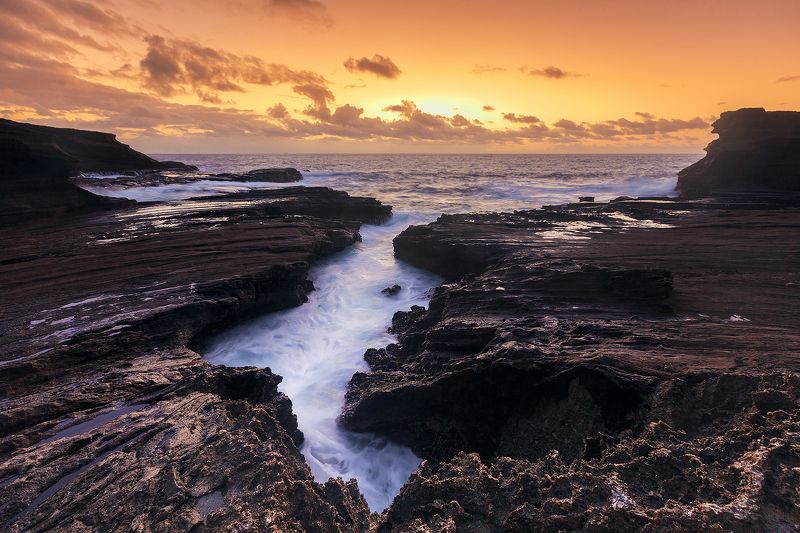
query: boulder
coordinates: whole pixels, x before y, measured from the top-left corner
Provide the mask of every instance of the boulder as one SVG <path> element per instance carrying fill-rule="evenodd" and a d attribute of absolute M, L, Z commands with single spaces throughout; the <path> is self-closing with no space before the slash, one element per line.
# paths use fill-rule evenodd
<path fill-rule="evenodd" d="M 302 175 L 296 168 L 264 168 L 262 169 L 254 169 L 238 177 L 244 181 L 284 183 L 297 182 L 303 179 Z"/>

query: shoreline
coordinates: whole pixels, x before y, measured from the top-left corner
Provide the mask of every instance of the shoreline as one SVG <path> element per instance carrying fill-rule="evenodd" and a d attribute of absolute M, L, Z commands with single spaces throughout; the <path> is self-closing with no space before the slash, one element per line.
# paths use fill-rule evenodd
<path fill-rule="evenodd" d="M 632 201 L 628 202 L 607 203 L 587 204 L 569 204 L 562 206 L 551 206 L 542 210 L 538 210 L 526 212 L 518 212 L 515 214 L 494 214 L 490 213 L 462 215 L 444 215 L 437 221 L 426 226 L 421 226 L 421 228 L 437 227 L 439 225 L 451 223 L 462 224 L 465 220 L 468 220 L 467 224 L 471 232 L 468 239 L 460 242 L 457 231 L 454 235 L 454 238 L 449 238 L 444 235 L 437 235 L 434 240 L 430 241 L 430 244 L 445 242 L 450 242 L 451 245 L 456 247 L 461 246 L 466 248 L 463 249 L 467 250 L 466 255 L 459 256 L 459 262 L 461 267 L 467 266 L 470 272 L 459 272 L 455 275 L 448 275 L 448 273 L 442 269 L 447 267 L 437 267 L 433 269 L 437 274 L 443 275 L 448 279 L 443 286 L 438 289 L 429 309 L 436 309 L 438 305 L 437 301 L 441 301 L 442 297 L 446 299 L 451 297 L 446 295 L 452 290 L 453 286 L 457 287 L 459 283 L 467 283 L 467 285 L 475 282 L 475 278 L 480 276 L 480 271 L 484 270 L 487 268 L 493 268 L 493 264 L 495 266 L 502 263 L 497 263 L 498 259 L 502 253 L 503 247 L 503 243 L 513 242 L 519 238 L 513 236 L 509 231 L 515 231 L 517 230 L 525 232 L 530 231 L 543 231 L 553 230 L 554 225 L 562 228 L 563 224 L 568 224 L 576 220 L 581 221 L 589 220 L 600 221 L 602 220 L 604 224 L 607 224 L 607 229 L 603 230 L 601 233 L 592 235 L 590 241 L 572 241 L 555 238 L 551 240 L 546 240 L 537 244 L 539 247 L 539 251 L 546 250 L 545 254 L 551 256 L 547 259 L 551 261 L 556 250 L 561 249 L 567 250 L 567 255 L 573 254 L 573 259 L 587 260 L 598 263 L 600 269 L 606 269 L 611 268 L 613 272 L 619 270 L 620 266 L 620 255 L 619 251 L 624 251 L 633 258 L 642 256 L 637 250 L 637 246 L 641 246 L 643 241 L 648 242 L 652 240 L 647 235 L 664 235 L 670 232 L 681 231 L 687 231 L 691 232 L 696 231 L 697 227 L 703 225 L 703 223 L 708 223 L 713 226 L 715 222 L 723 226 L 731 224 L 728 222 L 722 223 L 719 217 L 721 213 L 727 213 L 735 220 L 739 219 L 744 222 L 745 227 L 749 225 L 754 221 L 758 222 L 760 226 L 764 226 L 764 222 L 763 217 L 767 216 L 767 217 L 771 216 L 779 218 L 781 217 L 785 217 L 778 226 L 784 225 L 785 227 L 787 221 L 795 221 L 799 218 L 796 211 L 788 210 L 781 215 L 782 211 L 775 212 L 771 210 L 767 212 L 759 210 L 758 206 L 754 206 L 750 205 L 745 207 L 744 209 L 736 210 L 737 209 L 732 210 L 728 204 L 707 204 L 694 202 L 690 204 L 683 204 L 679 202 L 649 201 Z M 451 452 L 448 452 L 444 455 L 440 457 L 436 456 L 437 460 L 433 463 L 424 463 L 420 470 L 416 474 L 412 476 L 411 480 L 401 489 L 399 499 L 391 506 L 387 510 L 379 521 L 374 523 L 379 525 L 368 526 L 373 528 L 377 527 L 380 531 L 381 528 L 403 528 L 402 524 L 409 524 L 408 520 L 415 521 L 418 517 L 417 512 L 419 511 L 410 511 L 408 506 L 414 509 L 421 510 L 427 505 L 424 501 L 429 501 L 426 496 L 421 501 L 417 491 L 421 490 L 422 484 L 427 483 L 427 480 L 437 479 L 437 476 L 440 476 L 443 468 L 448 468 L 455 469 L 448 479 L 451 480 L 440 486 L 447 487 L 448 494 L 453 494 L 458 495 L 460 490 L 460 482 L 461 476 L 478 476 L 479 479 L 482 479 L 483 473 L 485 468 L 498 468 L 498 466 L 489 466 L 491 465 L 498 464 L 506 465 L 502 468 L 507 468 L 510 464 L 514 464 L 513 469 L 540 468 L 546 463 L 537 462 L 532 458 L 527 457 L 523 458 L 515 459 L 512 454 L 509 459 L 492 459 L 493 453 L 484 451 L 481 455 L 485 455 L 485 458 L 481 459 L 477 456 L 469 455 L 469 446 L 467 446 L 465 450 L 461 447 L 456 454 L 455 452 L 457 447 L 452 449 L 455 454 L 452 459 L 448 459 Z M 143 402 L 139 396 L 133 395 L 127 403 L 136 404 L 137 406 L 144 405 L 147 407 L 139 409 L 131 414 L 125 413 L 116 417 L 112 418 L 112 420 L 99 427 L 92 430 L 94 435 L 91 440 L 100 439 L 102 440 L 108 437 L 102 437 L 109 431 L 121 431 L 119 430 L 127 431 L 138 426 L 150 417 L 149 413 L 150 411 L 163 412 L 158 410 L 163 402 L 165 407 L 170 405 L 174 400 L 169 399 L 174 396 L 175 392 L 167 392 L 164 397 L 165 392 L 157 392 L 162 389 L 163 385 L 157 385 L 153 384 L 147 386 L 145 390 L 149 391 L 149 397 L 154 399 L 157 401 L 148 400 L 147 402 Z M 197 376 L 190 379 L 190 383 L 196 383 L 198 378 L 205 382 L 209 378 L 200 378 L 200 376 L 206 375 L 210 372 L 217 377 L 213 378 L 216 380 L 223 380 L 217 382 L 224 383 L 230 379 L 235 379 L 239 380 L 243 379 L 250 380 L 254 378 L 248 377 L 247 378 L 241 377 L 235 377 L 243 374 L 246 376 L 255 376 L 264 375 L 265 371 L 270 376 L 269 370 L 262 370 L 248 369 L 246 368 L 238 370 L 232 370 L 234 369 L 227 370 L 223 367 L 210 366 L 200 360 L 200 356 L 192 352 L 186 352 L 175 359 L 179 352 L 174 352 L 174 355 L 171 355 L 164 361 L 172 359 L 172 362 L 169 363 L 170 367 L 175 364 L 180 365 L 174 369 L 176 370 L 180 367 L 186 368 L 189 361 L 194 361 L 188 365 L 189 368 L 194 367 L 198 369 L 192 372 L 197 374 Z M 410 342 L 413 344 L 419 344 L 420 342 L 419 337 L 426 335 L 432 331 L 439 331 L 439 335 L 446 334 L 446 328 L 444 329 L 440 326 L 435 326 L 429 323 L 426 324 L 425 314 L 429 311 L 422 312 L 418 311 L 413 311 L 410 313 L 398 313 L 395 318 L 394 332 L 400 336 L 401 348 L 406 343 Z M 49 430 L 45 429 L 43 433 L 41 433 L 43 441 L 37 444 L 33 444 L 33 448 L 30 450 L 36 450 L 37 455 L 38 454 L 52 446 L 52 450 L 57 453 L 57 450 L 67 442 L 72 442 L 84 440 L 86 438 L 82 434 L 67 438 L 53 441 L 48 443 L 46 441 L 48 437 L 52 438 L 53 431 L 62 432 L 70 427 L 74 424 L 85 423 L 89 422 L 98 416 L 102 416 L 106 411 L 102 409 L 97 410 L 97 407 L 89 407 L 88 416 L 85 414 L 74 419 L 74 421 L 66 424 L 63 422 L 63 418 L 57 418 L 57 420 L 62 420 L 62 422 L 56 425 L 45 424 L 45 426 L 54 428 Z M 278 402 L 279 407 L 267 408 L 272 409 L 273 415 L 276 421 L 277 427 L 288 428 L 283 431 L 287 431 L 287 436 L 292 434 L 292 430 L 296 436 L 296 422 L 292 422 L 295 416 L 291 414 L 291 408 L 287 398 L 281 394 L 277 392 L 277 388 L 276 388 L 267 396 L 274 399 L 269 402 Z M 613 212 L 621 212 L 631 218 L 644 218 L 658 222 L 668 222 L 675 227 L 662 229 L 654 228 L 649 229 L 645 228 L 638 228 L 626 226 L 625 223 L 629 223 L 631 221 L 620 221 L 608 216 L 608 213 L 603 213 L 603 211 Z M 348 520 L 356 520 L 354 517 L 358 516 L 362 517 L 358 520 L 363 520 L 362 523 L 365 529 L 369 527 L 366 526 L 370 513 L 366 509 L 366 505 L 362 498 L 358 493 L 354 485 L 346 485 L 350 488 L 336 490 L 344 490 L 349 491 L 350 496 L 349 497 L 353 503 L 347 505 L 356 506 L 350 509 L 351 515 Z M 6 463 L 6 467 L 2 469 L 4 473 L 3 477 L 9 488 L 16 487 L 19 482 L 20 473 L 12 474 L 11 473 L 19 470 L 21 464 L 19 460 L 27 455 L 27 452 L 20 455 L 18 452 L 10 456 L 6 456 L 7 458 L 4 462 Z M 485 335 L 486 337 L 485 324 L 483 324 L 475 331 L 477 336 L 475 341 L 466 341 L 466 345 L 463 341 L 459 341 L 457 351 L 459 354 L 459 358 L 464 358 L 465 354 L 468 355 L 470 349 L 474 349 L 475 346 L 485 345 L 486 344 Z M 374 351 L 367 351 L 367 357 L 368 363 L 375 368 L 395 368 L 392 371 L 394 375 L 399 375 L 397 371 L 401 368 L 392 367 L 390 362 L 391 358 L 391 354 L 387 359 L 386 355 L 375 354 Z M 32 367 L 30 361 L 20 361 L 19 364 L 12 363 L 6 367 L 0 368 L 0 372 L 3 372 L 6 376 L 11 375 L 19 375 L 22 368 L 27 368 L 26 372 L 34 371 L 38 372 L 42 370 L 42 366 L 34 364 Z M 297 466 L 302 465 L 301 470 L 305 470 L 310 477 L 310 473 L 306 464 L 299 452 L 296 444 L 289 445 L 294 448 L 294 452 L 282 452 L 282 458 L 280 462 L 287 464 L 292 464 L 292 462 L 301 461 Z M 639 404 L 643 401 L 642 398 L 647 395 L 652 393 L 654 389 L 652 383 L 644 384 L 640 386 L 636 386 L 632 389 L 630 388 L 631 384 L 629 383 L 622 387 L 622 388 L 618 394 L 630 394 L 621 391 L 628 390 L 635 390 L 639 391 L 633 394 L 640 398 L 634 401 Z M 624 375 L 641 373 L 641 370 L 647 367 L 637 366 L 642 362 L 635 358 L 632 362 L 631 360 L 628 365 L 624 365 L 617 370 L 614 370 L 611 374 L 607 374 L 608 371 L 602 371 L 608 376 L 613 376 L 615 372 L 623 372 Z M 27 507 L 16 507 L 18 513 L 21 512 L 30 513 L 41 508 L 38 512 L 47 513 L 47 509 L 51 509 L 50 505 L 55 505 L 58 500 L 58 495 L 61 492 L 57 492 L 49 499 L 45 500 L 35 509 L 31 509 L 30 511 L 26 511 Z M 179 393 L 183 395 L 187 394 L 191 395 L 195 395 L 200 393 L 196 385 L 191 385 L 185 384 L 186 382 L 185 378 L 181 378 L 174 386 L 168 387 L 164 390 L 168 390 L 172 389 L 176 391 L 182 390 L 187 391 Z M 641 312 L 645 311 L 648 313 L 654 313 L 656 317 L 661 315 L 662 311 L 657 309 L 654 311 L 648 302 L 649 295 L 643 298 L 636 298 L 636 308 Z M 502 237 L 498 243 L 494 245 L 487 239 L 487 235 L 491 235 L 493 230 L 491 226 L 496 223 L 500 223 L 503 228 L 500 234 Z M 221 394 L 215 402 L 220 402 L 221 400 L 220 406 L 228 405 L 232 401 L 238 405 L 242 401 L 236 399 L 240 395 L 237 393 L 232 396 L 226 396 L 227 393 L 211 393 L 214 394 Z M 581 391 L 580 386 L 575 390 L 576 385 L 572 384 L 575 380 L 567 381 L 569 393 L 567 397 L 580 398 L 585 398 L 586 393 Z M 611 436 L 607 438 L 611 439 L 607 442 L 600 442 L 596 444 L 591 444 L 598 449 L 592 453 L 596 454 L 599 453 L 601 454 L 611 446 L 608 442 L 615 442 L 616 437 Z M 473 333 L 470 333 L 470 326 L 462 324 L 454 330 L 459 335 L 466 339 L 472 338 Z M 451 515 L 447 508 L 443 508 L 442 511 L 436 513 L 434 516 L 439 515 L 444 520 L 454 520 L 453 523 L 458 524 L 459 520 L 456 515 Z M 238 195 L 234 194 L 226 198 L 216 198 L 212 197 L 203 199 L 201 202 L 212 201 L 212 202 L 217 201 L 223 204 L 228 201 L 234 200 L 238 197 L 245 196 L 248 194 L 242 195 Z M 504 291 L 500 291 L 505 295 L 513 290 L 513 279 L 504 279 L 496 281 L 503 284 Z M 568 462 L 562 459 L 560 463 L 564 465 L 560 468 L 566 469 L 565 472 L 569 471 L 569 473 L 562 474 L 571 478 L 577 475 L 576 472 L 570 471 L 569 468 L 574 468 L 574 464 Z M 489 234 L 483 235 L 479 232 L 477 239 L 474 231 L 477 219 L 479 221 L 477 225 L 481 227 L 481 223 L 485 223 L 489 229 Z M 651 377 L 650 379 L 662 379 L 665 372 L 663 369 L 658 369 L 654 368 L 647 372 Z M 726 372 L 733 369 L 726 367 L 715 368 L 712 364 L 705 372 L 711 372 L 711 374 L 717 374 Z M 608 309 L 602 311 L 605 321 L 611 320 L 613 322 L 613 317 L 618 315 L 618 311 L 615 311 Z M 6 446 L 18 439 L 14 435 L 19 434 L 17 430 L 3 437 L 3 441 L 6 442 Z M 564 371 L 558 369 L 558 364 L 548 370 L 540 370 L 536 372 L 545 371 L 545 375 L 551 373 L 554 375 L 561 375 Z M 435 456 L 430 456 L 429 453 L 411 443 L 413 448 L 425 458 L 432 458 Z M 275 191 L 265 192 L 259 191 L 255 197 L 267 195 L 282 194 L 278 191 L 286 191 L 286 189 L 282 189 Z M 105 456 L 101 457 L 102 453 L 106 453 L 106 448 L 102 447 L 97 449 L 97 454 L 101 454 L 96 456 L 98 463 L 102 462 Z M 413 402 L 399 398 L 391 401 L 397 405 L 402 405 L 413 404 Z M 496 301 L 496 293 L 492 293 L 488 300 L 475 300 L 475 302 L 483 302 L 477 307 L 479 307 L 487 302 Z M 476 256 L 470 256 L 475 252 L 469 252 L 476 243 L 480 243 L 480 248 L 481 252 Z M 546 219 L 549 216 L 549 220 L 541 221 L 543 220 L 537 220 L 533 212 L 542 213 L 547 213 Z M 518 228 L 514 228 L 514 224 L 512 220 L 510 220 L 515 218 L 524 220 L 525 222 L 521 227 L 522 229 Z M 636 438 L 642 439 L 643 438 L 652 440 L 648 433 L 649 429 L 645 428 L 643 433 L 640 432 Z M 618 485 L 617 489 L 625 491 L 624 494 L 628 494 L 629 499 L 634 497 L 630 495 L 632 491 L 624 485 Z M 673 245 L 665 243 L 662 244 L 657 246 L 658 245 L 650 244 L 658 249 L 660 245 L 662 251 L 670 250 Z M 507 345 L 505 349 L 510 349 L 513 351 L 514 348 L 510 348 L 512 343 L 519 342 L 518 340 L 508 339 L 503 342 Z M 462 501 L 461 506 L 463 509 L 467 510 L 467 515 L 461 515 L 457 513 L 459 517 L 470 516 L 469 512 L 469 508 L 467 504 Z M 582 411 L 587 409 L 591 411 L 591 402 L 588 404 L 577 403 L 582 407 L 578 408 Z M 206 217 L 213 219 L 215 213 L 213 209 L 210 213 L 205 213 L 200 217 Z M 611 490 L 607 484 L 600 484 L 603 486 L 599 489 L 596 488 L 591 490 L 600 490 L 601 494 L 605 489 Z M 537 521 L 543 518 L 539 515 L 535 514 L 527 518 L 536 521 Z M 211 390 L 223 390 L 230 385 L 222 385 L 223 389 L 219 389 L 220 385 L 213 385 Z M 506 527 L 501 525 L 504 524 L 509 525 L 505 522 L 491 522 L 495 525 L 492 527 Z M 358 374 L 352 378 L 351 384 L 358 383 L 360 378 Z M 637 281 L 634 278 L 633 285 L 622 285 L 628 290 L 631 288 L 636 286 Z M 592 286 L 581 285 L 582 290 L 591 292 Z M 417 331 L 410 333 L 409 327 L 413 328 L 420 325 L 419 324 L 423 325 L 422 329 L 417 328 Z M 29 446 L 24 445 L 19 441 L 17 441 L 21 447 L 18 448 L 21 453 L 25 449 Z M 389 435 L 395 439 L 392 440 L 398 440 L 403 443 L 404 439 L 398 439 L 396 433 L 392 433 Z M 440 346 L 443 342 L 447 343 L 446 336 L 436 341 Z M 654 345 L 649 341 L 643 341 L 643 347 L 649 347 Z M 734 231 L 740 241 L 738 242 L 743 242 L 741 239 L 742 235 L 741 231 Z M 578 448 L 589 446 L 583 440 L 578 444 Z M 376 428 L 369 428 L 359 427 L 354 429 L 375 431 Z M 717 253 L 722 255 L 726 255 L 725 247 L 722 247 Z M 187 419 L 184 419 L 182 423 L 185 424 L 191 424 L 192 416 Z M 774 381 L 774 378 L 770 378 L 769 382 L 774 388 L 778 382 Z M 619 442 L 625 442 L 626 446 L 630 444 L 631 439 L 635 439 L 629 436 L 627 442 L 623 439 Z M 800 362 L 798 362 L 798 366 L 790 368 L 792 373 L 796 372 L 797 368 L 800 368 Z M 602 386 L 605 391 L 611 382 L 618 378 L 610 378 L 613 380 Z M 667 213 L 672 210 L 676 210 L 682 212 L 677 215 Z M 420 230 L 411 229 L 404 232 L 404 234 L 413 233 Z M 489 493 L 484 494 L 483 496 L 479 493 L 476 497 L 483 497 L 490 498 Z M 426 252 L 425 257 L 429 259 L 436 256 Z M 656 307 L 660 306 L 661 296 L 656 299 Z M 669 261 L 673 259 L 668 255 L 661 261 Z M 142 206 L 142 208 L 147 208 L 154 205 L 159 205 L 157 204 L 147 204 Z M 397 239 L 404 240 L 399 237 L 395 239 L 396 247 L 395 245 L 396 254 L 398 250 L 397 243 Z M 509 482 L 518 483 L 523 483 L 520 481 L 513 481 L 514 477 L 512 475 Z M 769 241 L 761 241 L 764 246 L 770 246 Z M 62 411 L 63 414 L 57 416 L 62 416 L 66 415 L 71 416 L 75 415 L 68 415 L 69 411 Z M 34 463 L 27 467 L 23 467 L 23 473 L 28 468 L 34 467 Z M 743 318 L 750 320 L 747 316 L 748 312 L 743 312 Z M 557 300 L 564 299 L 564 293 L 560 296 L 556 296 Z M 743 321 L 734 325 L 744 325 L 749 323 Z M 680 285 L 682 277 L 678 277 L 676 282 Z M 659 287 L 662 282 L 656 280 L 656 287 Z M 508 359 L 509 355 L 507 352 L 503 357 L 504 360 Z M 29 387 L 34 387 L 33 390 L 37 387 L 34 383 L 30 383 Z M 645 254 L 645 257 L 652 259 L 652 254 Z M 276 376 L 268 379 L 280 380 L 280 377 Z M 76 303 L 80 304 L 80 302 L 76 302 L 70 301 L 67 305 L 75 304 Z M 35 495 L 36 493 L 34 488 L 34 492 L 30 492 L 26 491 L 27 494 Z M 352 527 L 355 522 L 351 521 L 349 521 L 350 526 L 345 529 Z M 559 439 L 563 442 L 572 442 L 568 439 Z M 151 364 L 159 359 L 150 359 L 151 362 L 146 364 Z M 28 261 L 17 263 L 18 265 L 25 265 Z M 260 402 L 255 404 L 256 408 L 260 405 L 263 400 L 259 400 Z M 766 389 L 767 392 L 759 392 L 759 394 L 767 394 L 770 389 Z M 586 452 L 583 452 L 576 451 L 571 453 L 576 453 L 579 455 Z M 608 497 L 607 502 L 613 502 L 613 498 Z M 18 516 L 21 519 L 28 516 L 27 514 Z M 467 281 L 460 281 L 465 274 Z M 614 252 L 613 246 L 618 246 L 617 252 Z M 76 478 L 70 478 L 70 482 L 76 482 Z M 430 411 L 431 405 L 427 404 L 426 409 Z M 226 520 L 230 520 L 233 518 L 228 514 Z M 630 266 L 638 268 L 641 266 L 633 264 Z M 295 440 L 300 437 L 294 436 L 290 438 Z M 674 291 L 670 298 L 675 298 L 675 294 Z M 455 400 L 457 405 L 459 401 L 463 403 L 463 400 Z M 348 400 L 352 405 L 352 400 L 348 396 Z M 758 386 L 753 391 L 758 393 Z M 447 251 L 451 252 L 457 248 L 453 248 Z M 349 428 L 350 422 L 349 424 L 345 418 L 346 424 Z M 124 448 L 121 448 L 117 451 L 123 452 Z M 5 514 L 5 520 L 7 520 L 9 515 Z M 447 394 L 444 394 L 443 397 L 451 397 Z M 119 409 L 118 403 L 114 405 L 118 406 L 113 409 Z M 443 481 L 437 481 L 436 484 L 441 484 Z M 228 494 L 224 491 L 223 491 L 218 494 Z M 675 524 L 679 522 L 677 522 L 668 522 L 666 523 Z M 180 370 L 181 374 L 185 373 L 185 370 Z M 147 372 L 151 372 L 156 367 L 151 367 L 153 368 Z M 285 519 L 292 520 L 288 515 Z M 116 363 L 112 363 L 111 368 L 113 368 Z M 205 385 L 202 390 L 208 390 Z M 568 412 L 574 412 L 572 407 Z M 516 463 L 509 463 L 509 461 L 517 461 Z M 213 491 L 205 494 L 214 494 L 214 491 Z M 34 513 L 30 516 L 36 516 L 38 513 Z M 684 213 L 688 209 L 691 213 Z M 388 352 L 392 352 L 392 348 L 389 348 Z M 145 356 L 146 360 L 152 356 Z M 220 515 L 219 519 L 222 520 L 223 515 Z M 95 364 L 90 361 L 86 361 L 90 364 Z M 474 468 L 478 468 L 478 471 L 473 471 Z M 680 522 L 684 527 L 687 524 Z M 318 490 L 311 488 L 312 492 Z M 32 474 L 35 470 L 28 471 Z M 77 471 L 81 474 L 84 470 Z M 519 485 L 512 484 L 512 486 L 516 487 Z M 359 511 L 356 511 L 357 508 L 363 509 Z M 615 306 L 611 306 L 615 309 L 619 309 Z M 54 375 L 51 379 L 57 379 Z M 13 440 L 7 440 L 10 436 Z M 226 525 L 232 522 L 226 521 Z M 471 474 L 467 474 L 467 472 L 474 472 Z M 223 463 L 228 462 L 227 458 Z M 568 294 L 573 294 L 573 298 L 575 295 L 571 292 Z M 603 365 L 608 365 L 606 361 Z M 707 377 L 702 380 L 707 381 Z M 779 406 L 781 401 L 784 401 L 779 399 Z M 11 463 L 6 462 L 11 459 Z M 404 253 L 407 257 L 408 252 Z M 496 519 L 493 515 L 492 520 Z M 473 343 L 478 341 L 477 345 Z M 136 363 L 137 366 L 142 363 Z M 170 370 L 169 372 L 174 372 L 174 370 Z M 676 373 L 681 371 L 672 371 Z M 41 373 L 42 377 L 46 375 Z M 24 377 L 22 383 L 24 383 L 25 381 Z M 584 400 L 575 400 L 579 402 Z M 523 460 L 522 464 L 518 462 Z M 164 400 L 158 399 L 163 397 Z M 164 206 L 168 204 L 160 204 Z M 602 249 L 602 253 L 598 252 Z M 461 315 L 465 315 L 462 311 Z M 652 316 L 648 315 L 652 320 Z M 408 319 L 404 318 L 407 316 L 409 317 Z M 142 360 L 140 356 L 138 360 Z M 385 390 L 382 394 L 386 394 Z M 8 397 L 8 393 L 4 395 Z M 141 420 L 137 420 L 138 416 Z M 375 432 L 381 433 L 381 431 L 377 431 Z M 552 461 L 552 459 L 548 459 L 548 461 Z M 500 464 L 496 462 L 500 460 Z M 71 462 L 68 464 L 76 464 Z M 2 467 L 2 463 L 0 463 L 0 467 Z M 69 470 L 61 470 L 65 472 Z M 10 476 L 4 475 L 6 474 L 10 474 Z M 289 474 L 281 474 L 285 476 Z M 257 214 L 254 211 L 253 215 Z M 636 335 L 641 336 L 641 333 Z M 508 456 L 508 453 L 503 454 Z M 114 455 L 115 459 L 118 456 Z M 515 253 L 519 251 L 516 249 Z M 418 316 L 411 316 L 416 314 Z M 118 368 L 125 368 L 123 366 Z M 164 378 L 157 378 L 160 380 Z M 18 500 L 21 502 L 25 500 Z M 480 500 L 484 503 L 486 501 Z M 291 521 L 285 523 L 292 523 Z M 275 387 L 277 387 L 277 382 L 276 383 Z M 255 216 L 261 216 L 260 214 Z M 190 218 L 187 220 L 191 220 L 191 216 Z M 681 240 L 679 238 L 677 242 Z M 90 305 L 93 302 L 89 302 Z M 72 309 L 71 307 L 66 309 Z M 196 345 L 195 343 L 190 345 Z M 381 350 L 377 351 L 381 353 Z M 467 352 L 463 351 L 467 349 Z M 700 372 L 701 375 L 704 372 Z M 427 380 L 430 378 L 424 378 Z M 202 394 L 208 394 L 207 392 Z M 670 435 L 674 435 L 671 432 Z M 16 464 L 18 466 L 12 466 Z M 439 465 L 434 467 L 433 465 Z M 304 483 L 308 483 L 305 480 Z M 513 497 L 509 496 L 507 497 L 511 498 Z M 340 518 L 336 519 L 337 520 L 342 519 Z M 411 518 L 416 516 L 417 518 Z M 372 520 L 376 520 L 374 517 Z M 692 524 L 696 524 L 694 521 Z M 255 508 L 254 506 L 251 511 Z M 463 362 L 459 364 L 464 364 Z M 551 414 L 550 416 L 555 416 Z M 309 486 L 313 487 L 314 485 Z M 591 393 L 589 393 L 590 397 Z M 641 510 L 637 512 L 641 512 Z"/>
<path fill-rule="evenodd" d="M 289 398 L 278 389 L 283 378 L 268 368 L 212 366 L 196 351 L 211 335 L 251 317 L 302 305 L 314 288 L 308 277 L 310 264 L 360 241 L 359 226 L 387 220 L 392 208 L 372 199 L 321 187 L 284 187 L 149 204 L 108 203 L 76 192 L 66 178 L 82 162 L 42 141 L 24 155 L 7 186 L 16 193 L 12 206 L 37 217 L 54 204 L 59 215 L 0 227 L 0 245 L 8 254 L 0 263 L 2 346 L 0 373 L 0 522 L 9 531 L 94 528 L 364 531 L 447 530 L 707 530 L 796 530 L 800 505 L 792 488 L 800 485 L 800 336 L 793 318 L 799 315 L 800 202 L 785 175 L 773 176 L 767 195 L 744 173 L 715 200 L 629 199 L 548 206 L 540 209 L 443 215 L 430 224 L 410 227 L 394 238 L 394 256 L 446 278 L 427 305 L 395 313 L 390 331 L 399 342 L 363 354 L 371 372 L 356 372 L 350 379 L 340 420 L 346 430 L 372 433 L 408 447 L 425 460 L 382 515 L 371 513 L 357 483 L 339 478 L 318 483 L 300 450 L 304 440 Z M 751 145 L 738 138 L 730 151 L 722 135 L 704 160 L 679 175 L 679 190 L 703 191 L 701 171 L 714 175 L 713 188 L 719 188 L 727 166 L 742 156 L 762 170 L 772 168 L 769 158 L 751 158 Z M 102 134 L 87 134 L 129 161 L 165 167 Z M 57 193 L 39 202 L 33 185 L 57 184 L 74 213 L 64 217 Z M 114 160 L 92 147 L 89 168 L 114 168 Z M 743 110 L 737 115 L 766 124 L 763 110 Z"/>

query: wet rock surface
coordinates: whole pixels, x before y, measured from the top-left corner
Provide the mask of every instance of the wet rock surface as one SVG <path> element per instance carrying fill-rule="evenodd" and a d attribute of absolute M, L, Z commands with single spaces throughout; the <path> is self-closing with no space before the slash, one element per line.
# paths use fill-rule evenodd
<path fill-rule="evenodd" d="M 396 314 L 392 328 L 399 343 L 365 354 L 372 372 L 356 374 L 350 382 L 342 422 L 350 429 L 386 435 L 405 444 L 427 460 L 380 519 L 379 531 L 601 530 L 797 530 L 800 525 L 800 442 L 796 416 L 800 394 L 800 336 L 794 318 L 800 314 L 800 301 L 792 285 L 800 274 L 800 251 L 795 237 L 800 226 L 800 208 L 761 205 L 749 198 L 727 203 L 620 200 L 611 204 L 573 205 L 503 214 L 449 215 L 426 226 L 409 228 L 394 240 L 396 256 L 444 276 L 448 281 L 436 291 L 428 309 L 418 308 Z"/>
<path fill-rule="evenodd" d="M 718 196 L 746 191 L 751 194 L 764 191 L 774 193 L 779 191 L 795 197 L 800 194 L 800 112 L 782 111 L 767 112 L 762 108 L 748 108 L 730 112 L 724 112 L 713 125 L 713 132 L 718 134 L 719 138 L 711 142 L 706 149 L 708 155 L 679 173 L 677 189 L 682 197 L 691 198 Z"/>
<path fill-rule="evenodd" d="M 403 288 L 399 285 L 396 284 L 385 288 L 381 290 L 381 293 L 387 296 L 394 296 L 398 294 L 399 294 L 402 289 Z"/>
<path fill-rule="evenodd" d="M 268 169 L 257 169 L 240 173 L 212 173 L 189 169 L 158 170 L 108 175 L 98 174 L 76 176 L 71 181 L 76 184 L 93 188 L 112 189 L 122 189 L 134 187 L 153 187 L 167 185 L 185 184 L 203 181 L 220 182 L 269 183 L 289 183 L 302 181 L 303 175 L 295 168 L 270 168 Z"/>
<path fill-rule="evenodd" d="M 297 448 L 302 441 L 289 400 L 276 389 L 281 378 L 268 370 L 213 367 L 192 350 L 213 330 L 255 314 L 302 304 L 313 287 L 307 278 L 310 263 L 357 242 L 360 223 L 385 221 L 391 209 L 374 200 L 320 188 L 288 188 L 171 203 L 143 204 L 102 214 L 75 216 L 18 225 L 0 232 L 3 257 L 0 266 L 0 403 L 0 523 L 4 531 L 86 530 L 286 530 L 363 531 L 370 513 L 355 484 L 336 480 L 317 485 Z"/>

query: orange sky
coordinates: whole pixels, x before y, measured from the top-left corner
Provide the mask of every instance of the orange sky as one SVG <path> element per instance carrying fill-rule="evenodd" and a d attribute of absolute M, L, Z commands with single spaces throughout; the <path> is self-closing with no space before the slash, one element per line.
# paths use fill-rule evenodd
<path fill-rule="evenodd" d="M 800 109 L 800 1 L 680 0 L 669 1 L 571 0 L 470 2 L 465 0 L 384 2 L 337 0 L 0 0 L 0 115 L 18 120 L 112 131 L 137 148 L 150 152 L 660 152 L 699 151 L 710 139 L 708 123 L 723 110 L 749 106 L 783 109 Z"/>

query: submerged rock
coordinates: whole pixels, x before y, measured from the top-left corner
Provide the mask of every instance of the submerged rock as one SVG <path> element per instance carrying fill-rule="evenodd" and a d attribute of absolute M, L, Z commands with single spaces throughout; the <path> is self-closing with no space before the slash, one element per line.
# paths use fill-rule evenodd
<path fill-rule="evenodd" d="M 382 289 L 382 294 L 389 296 L 393 296 L 398 294 L 402 289 L 403 288 L 399 285 L 396 284 L 389 287 Z"/>
<path fill-rule="evenodd" d="M 682 198 L 694 198 L 742 193 L 751 194 L 758 192 L 773 194 L 800 194 L 800 112 L 780 111 L 767 112 L 761 107 L 723 113 L 713 125 L 713 132 L 718 134 L 719 138 L 711 142 L 706 149 L 707 154 L 703 159 L 681 171 L 678 177 L 677 190 Z"/>

